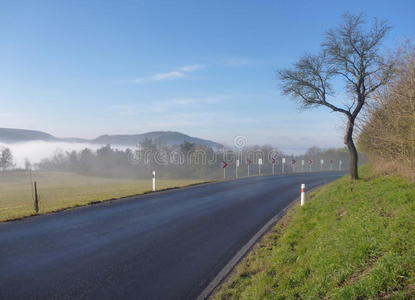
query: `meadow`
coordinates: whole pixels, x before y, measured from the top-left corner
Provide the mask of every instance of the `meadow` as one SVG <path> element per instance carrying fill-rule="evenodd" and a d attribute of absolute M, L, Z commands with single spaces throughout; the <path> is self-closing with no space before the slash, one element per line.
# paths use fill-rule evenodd
<path fill-rule="evenodd" d="M 71 173 L 38 171 L 32 172 L 32 176 L 27 171 L 13 171 L 9 172 L 0 172 L 0 221 L 11 220 L 35 214 L 34 208 L 33 193 L 31 182 L 37 181 L 39 200 L 40 198 L 40 213 L 52 212 L 71 207 L 86 205 L 91 203 L 150 192 L 152 187 L 151 180 L 115 179 L 79 175 Z M 157 190 L 179 187 L 199 183 L 203 180 L 177 179 L 168 180 L 166 179 L 161 179 L 157 181 Z"/>
<path fill-rule="evenodd" d="M 381 175 L 373 173 L 367 165 L 360 169 L 362 180 L 352 181 L 347 176 L 321 188 L 310 195 L 304 207 L 296 206 L 271 230 L 253 250 L 235 269 L 233 273 L 215 295 L 214 299 L 220 300 L 239 299 L 348 299 L 415 299 L 415 184 L 397 175 Z"/>

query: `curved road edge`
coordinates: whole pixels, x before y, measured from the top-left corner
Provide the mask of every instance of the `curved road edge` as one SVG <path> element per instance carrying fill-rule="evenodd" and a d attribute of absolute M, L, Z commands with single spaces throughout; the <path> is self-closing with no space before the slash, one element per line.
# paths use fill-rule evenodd
<path fill-rule="evenodd" d="M 245 244 L 225 266 L 215 277 L 196 299 L 197 300 L 203 300 L 207 299 L 214 294 L 214 293 L 228 277 L 239 262 L 247 255 L 266 233 L 280 221 L 286 214 L 296 203 L 300 201 L 300 197 L 298 197 L 293 200 L 281 211 L 274 216 Z M 307 192 L 310 193 L 320 188 L 324 185 L 313 188 Z"/>

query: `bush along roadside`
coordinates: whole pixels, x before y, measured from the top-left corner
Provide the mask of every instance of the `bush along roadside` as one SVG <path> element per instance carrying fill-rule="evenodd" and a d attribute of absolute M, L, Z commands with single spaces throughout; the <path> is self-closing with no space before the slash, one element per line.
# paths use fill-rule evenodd
<path fill-rule="evenodd" d="M 261 241 L 253 250 L 235 269 L 233 273 L 213 297 L 217 299 L 415 299 L 415 184 L 395 175 L 375 175 L 367 165 L 361 168 L 362 179 L 354 182 L 345 177 L 322 188 L 308 196 L 308 201 L 304 207 L 295 206 Z"/>

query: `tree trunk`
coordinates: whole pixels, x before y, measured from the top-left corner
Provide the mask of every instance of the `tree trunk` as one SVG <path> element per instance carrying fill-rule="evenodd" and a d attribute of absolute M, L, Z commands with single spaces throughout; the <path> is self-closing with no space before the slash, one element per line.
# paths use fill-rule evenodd
<path fill-rule="evenodd" d="M 344 139 L 344 143 L 345 143 L 349 151 L 349 171 L 352 179 L 356 180 L 359 179 L 358 172 L 358 153 L 353 140 L 354 120 L 354 118 L 350 117 L 349 118 L 346 131 L 346 133 Z"/>

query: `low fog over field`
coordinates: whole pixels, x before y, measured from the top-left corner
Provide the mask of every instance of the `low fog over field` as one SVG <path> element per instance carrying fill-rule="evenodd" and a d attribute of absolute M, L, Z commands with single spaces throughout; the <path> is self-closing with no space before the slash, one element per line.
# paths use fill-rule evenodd
<path fill-rule="evenodd" d="M 13 155 L 15 167 L 20 168 L 24 168 L 26 159 L 28 160 L 33 164 L 38 164 L 41 160 L 51 158 L 56 154 L 60 152 L 62 153 L 76 151 L 78 152 L 86 148 L 90 149 L 94 151 L 104 146 L 100 144 L 84 143 L 60 142 L 34 141 L 29 142 L 9 143 L 0 142 L 0 149 L 6 147 L 10 149 Z M 123 150 L 128 147 L 122 146 L 113 146 L 112 148 Z"/>
<path fill-rule="evenodd" d="M 148 178 L 154 169 L 161 178 L 223 178 L 227 172 L 226 178 L 235 177 L 237 164 L 240 176 L 246 176 L 258 174 L 269 174 L 276 172 L 327 171 L 347 168 L 347 155 L 344 149 L 321 149 L 313 146 L 301 155 L 291 155 L 285 154 L 278 149 L 269 145 L 216 149 L 187 142 L 177 145 L 168 146 L 160 145 L 148 138 L 134 147 L 129 146 L 91 143 L 33 141 L 14 143 L 0 143 L 3 158 L 8 157 L 9 164 L 4 160 L 0 167 L 4 170 L 23 169 L 29 168 L 40 171 L 67 172 L 91 176 L 118 178 Z M 5 149 L 10 152 L 4 154 Z"/>
<path fill-rule="evenodd" d="M 75 138 L 60 138 L 45 132 L 34 130 L 6 128 L 0 128 L 0 169 L 3 171 L 19 169 L 30 169 L 39 171 L 58 172 L 63 172 L 81 175 L 111 178 L 149 178 L 154 170 L 157 174 L 157 177 L 167 179 L 186 178 L 215 179 L 236 177 L 237 171 L 240 176 L 245 176 L 283 172 L 316 171 L 344 169 L 347 165 L 347 156 L 344 149 L 323 149 L 316 147 L 311 147 L 304 154 L 290 155 L 271 145 L 247 145 L 247 136 L 236 136 L 232 147 L 227 147 L 217 142 L 187 135 L 176 131 L 156 131 L 138 134 L 131 134 L 101 135 L 93 139 Z"/>
<path fill-rule="evenodd" d="M 139 134 L 135 134 L 127 135 L 123 134 L 111 135 L 104 134 L 93 139 L 75 138 L 60 138 L 43 131 L 11 128 L 0 128 L 0 150 L 6 148 L 10 149 L 13 156 L 14 167 L 21 168 L 25 166 L 28 160 L 32 166 L 46 159 L 52 159 L 76 151 L 80 155 L 82 150 L 88 149 L 93 152 L 107 145 L 111 145 L 111 149 L 115 151 L 117 150 L 124 151 L 128 149 L 132 150 L 136 150 L 138 145 L 151 150 L 158 148 L 171 148 L 178 147 L 184 143 L 206 147 L 217 150 L 224 146 L 213 141 L 190 136 L 176 131 L 156 131 Z M 107 155 L 104 160 L 110 160 Z"/>

